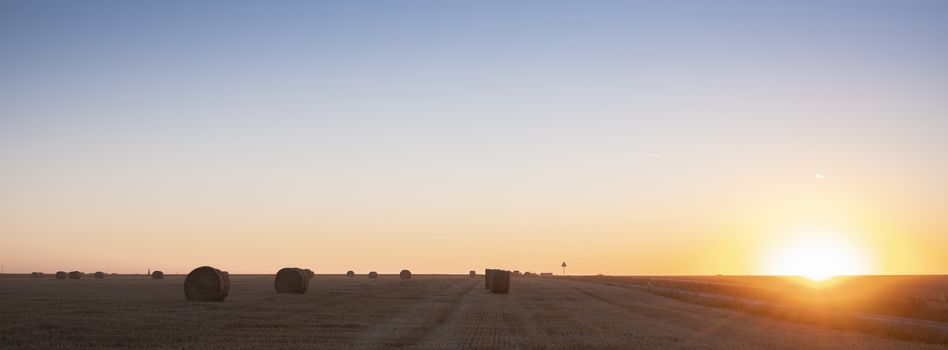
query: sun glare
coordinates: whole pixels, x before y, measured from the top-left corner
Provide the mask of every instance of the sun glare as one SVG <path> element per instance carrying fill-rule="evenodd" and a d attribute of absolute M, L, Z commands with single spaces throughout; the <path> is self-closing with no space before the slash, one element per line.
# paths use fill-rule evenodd
<path fill-rule="evenodd" d="M 778 245 L 768 257 L 766 274 L 800 276 L 815 282 L 822 282 L 841 275 L 871 274 L 868 261 L 860 250 L 853 243 L 844 241 L 841 236 L 825 232 L 815 232 L 795 236 Z"/>

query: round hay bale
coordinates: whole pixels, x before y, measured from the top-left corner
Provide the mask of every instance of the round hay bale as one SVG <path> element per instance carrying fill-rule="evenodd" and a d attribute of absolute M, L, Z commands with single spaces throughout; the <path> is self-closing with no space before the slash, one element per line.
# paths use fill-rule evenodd
<path fill-rule="evenodd" d="M 69 279 L 81 279 L 82 275 L 83 275 L 81 272 L 77 271 L 70 271 L 68 275 Z"/>
<path fill-rule="evenodd" d="M 225 271 L 222 271 L 221 273 L 227 281 L 226 285 L 225 285 L 223 293 L 225 296 L 229 294 L 230 289 L 230 285 L 229 280 L 230 282 L 230 277 L 229 272 Z"/>
<path fill-rule="evenodd" d="M 103 279 L 105 277 L 105 273 L 100 271 L 94 273 L 94 278 L 99 279 Z"/>
<path fill-rule="evenodd" d="M 275 277 L 274 282 L 275 289 L 279 293 L 290 293 L 301 294 L 305 293 L 308 288 L 310 277 L 305 271 L 305 270 L 293 267 L 289 267 L 279 270 Z"/>
<path fill-rule="evenodd" d="M 472 278 L 476 278 L 476 271 L 472 270 L 469 271 L 469 276 Z"/>
<path fill-rule="evenodd" d="M 412 278 L 412 274 L 409 270 L 405 269 L 406 270 L 402 270 L 399 275 L 401 280 L 409 280 Z"/>
<path fill-rule="evenodd" d="M 208 266 L 202 266 L 191 271 L 187 276 L 184 283 L 184 290 L 187 301 L 214 302 L 223 301 L 229 293 L 230 287 L 229 274 Z"/>
<path fill-rule="evenodd" d="M 315 277 L 315 272 L 310 269 L 304 269 L 303 271 L 307 274 L 308 278 L 312 279 L 313 278 Z"/>
<path fill-rule="evenodd" d="M 368 277 L 370 279 L 377 279 L 378 277 L 378 273 L 374 271 L 370 271 L 372 272 L 369 272 Z"/>
<path fill-rule="evenodd" d="M 57 273 L 56 271 L 55 277 L 56 279 L 63 280 L 67 278 L 67 273 L 63 271 L 58 271 Z"/>
<path fill-rule="evenodd" d="M 32 272 L 31 275 L 32 278 L 42 278 L 44 277 L 44 273 L 40 272 Z"/>
<path fill-rule="evenodd" d="M 492 272 L 497 270 L 493 269 L 485 269 L 485 289 L 490 289 L 491 277 Z"/>
<path fill-rule="evenodd" d="M 506 294 L 509 292 L 510 282 L 510 271 L 500 270 L 494 270 L 491 276 L 490 291 L 493 293 L 502 294 Z"/>
<path fill-rule="evenodd" d="M 155 270 L 157 271 L 153 271 L 151 275 L 151 278 L 155 280 L 160 280 L 164 278 L 164 273 L 161 271 Z"/>
<path fill-rule="evenodd" d="M 350 278 L 355 277 L 355 275 L 354 271 L 350 271 L 352 270 L 348 271 L 347 270 L 346 277 Z"/>

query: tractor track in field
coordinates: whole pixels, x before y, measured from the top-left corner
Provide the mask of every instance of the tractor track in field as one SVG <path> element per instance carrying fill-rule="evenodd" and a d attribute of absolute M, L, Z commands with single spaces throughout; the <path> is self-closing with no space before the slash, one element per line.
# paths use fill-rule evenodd
<path fill-rule="evenodd" d="M 412 342 L 411 347 L 436 349 L 447 348 L 551 348 L 553 344 L 546 341 L 544 331 L 538 326 L 538 322 L 526 315 L 533 314 L 523 306 L 518 295 L 514 293 L 504 295 L 491 293 L 481 288 L 483 282 L 477 281 L 458 300 L 458 305 L 442 317 L 434 328 L 417 342 Z"/>
<path fill-rule="evenodd" d="M 451 284 L 440 293 L 422 298 L 426 302 L 417 302 L 399 315 L 377 325 L 367 331 L 367 336 L 361 338 L 354 344 L 355 348 L 364 349 L 415 348 L 421 340 L 426 338 L 438 325 L 443 323 L 458 307 L 463 296 L 471 291 L 477 283 L 469 280 L 461 280 Z"/>
<path fill-rule="evenodd" d="M 433 326 L 415 330 L 415 331 L 403 338 L 398 342 L 400 347 L 416 347 L 431 337 L 432 334 L 443 328 L 446 321 L 450 319 L 457 313 L 459 308 L 462 304 L 463 299 L 473 292 L 478 284 L 476 281 L 463 281 L 456 284 L 468 284 L 468 287 L 460 292 L 452 295 L 455 299 L 450 304 L 437 312 L 433 322 Z"/>

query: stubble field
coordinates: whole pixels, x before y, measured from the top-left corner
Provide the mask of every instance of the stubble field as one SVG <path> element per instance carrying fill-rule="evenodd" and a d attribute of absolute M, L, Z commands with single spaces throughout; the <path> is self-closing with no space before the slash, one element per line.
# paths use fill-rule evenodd
<path fill-rule="evenodd" d="M 314 278 L 307 293 L 301 295 L 277 294 L 273 289 L 273 276 L 233 275 L 230 296 L 222 303 L 186 303 L 182 292 L 183 276 L 168 276 L 163 280 L 152 280 L 142 276 L 111 276 L 104 279 L 65 280 L 20 278 L 0 278 L 0 348 L 350 348 L 373 349 L 406 348 L 569 348 L 650 348 L 673 349 L 713 348 L 728 349 L 792 348 L 827 349 L 943 348 L 935 344 L 909 342 L 880 336 L 808 326 L 721 308 L 697 305 L 622 286 L 560 278 L 514 279 L 508 296 L 486 292 L 483 277 L 416 275 L 406 282 L 388 274 L 377 280 L 321 275 Z"/>

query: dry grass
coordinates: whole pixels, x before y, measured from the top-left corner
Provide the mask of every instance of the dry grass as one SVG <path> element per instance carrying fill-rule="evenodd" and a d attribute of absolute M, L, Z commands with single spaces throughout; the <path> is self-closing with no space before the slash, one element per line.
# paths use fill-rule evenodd
<path fill-rule="evenodd" d="M 943 276 L 862 276 L 841 278 L 818 284 L 794 277 L 757 276 L 580 276 L 569 279 L 616 286 L 631 287 L 658 295 L 700 305 L 728 308 L 762 316 L 820 327 L 855 331 L 915 341 L 948 344 L 948 323 L 944 322 L 947 305 L 936 296 L 948 290 L 948 283 Z"/>
<path fill-rule="evenodd" d="M 923 349 L 941 347 L 862 334 L 800 325 L 725 309 L 695 305 L 628 288 L 556 278 L 538 279 L 516 279 L 508 296 L 483 291 L 482 281 L 465 276 L 414 276 L 413 283 L 400 283 L 399 278 L 353 279 L 342 276 L 317 276 L 314 286 L 305 294 L 280 295 L 273 291 L 273 276 L 233 275 L 230 296 L 223 303 L 187 303 L 182 292 L 183 276 L 169 275 L 158 281 L 122 276 L 101 280 L 76 280 L 32 279 L 27 275 L 21 278 L 0 278 L 0 348 L 258 348 L 568 348 L 757 349 L 761 348 L 858 349 L 913 348 Z"/>
<path fill-rule="evenodd" d="M 652 285 L 680 290 L 725 295 L 790 305 L 806 306 L 835 311 L 862 312 L 943 322 L 948 322 L 948 276 L 938 275 L 922 276 L 868 276 L 840 277 L 821 284 L 814 284 L 802 278 L 771 276 L 682 276 L 636 277 L 632 276 L 616 277 L 603 276 L 598 279 L 644 285 L 650 280 Z"/>

